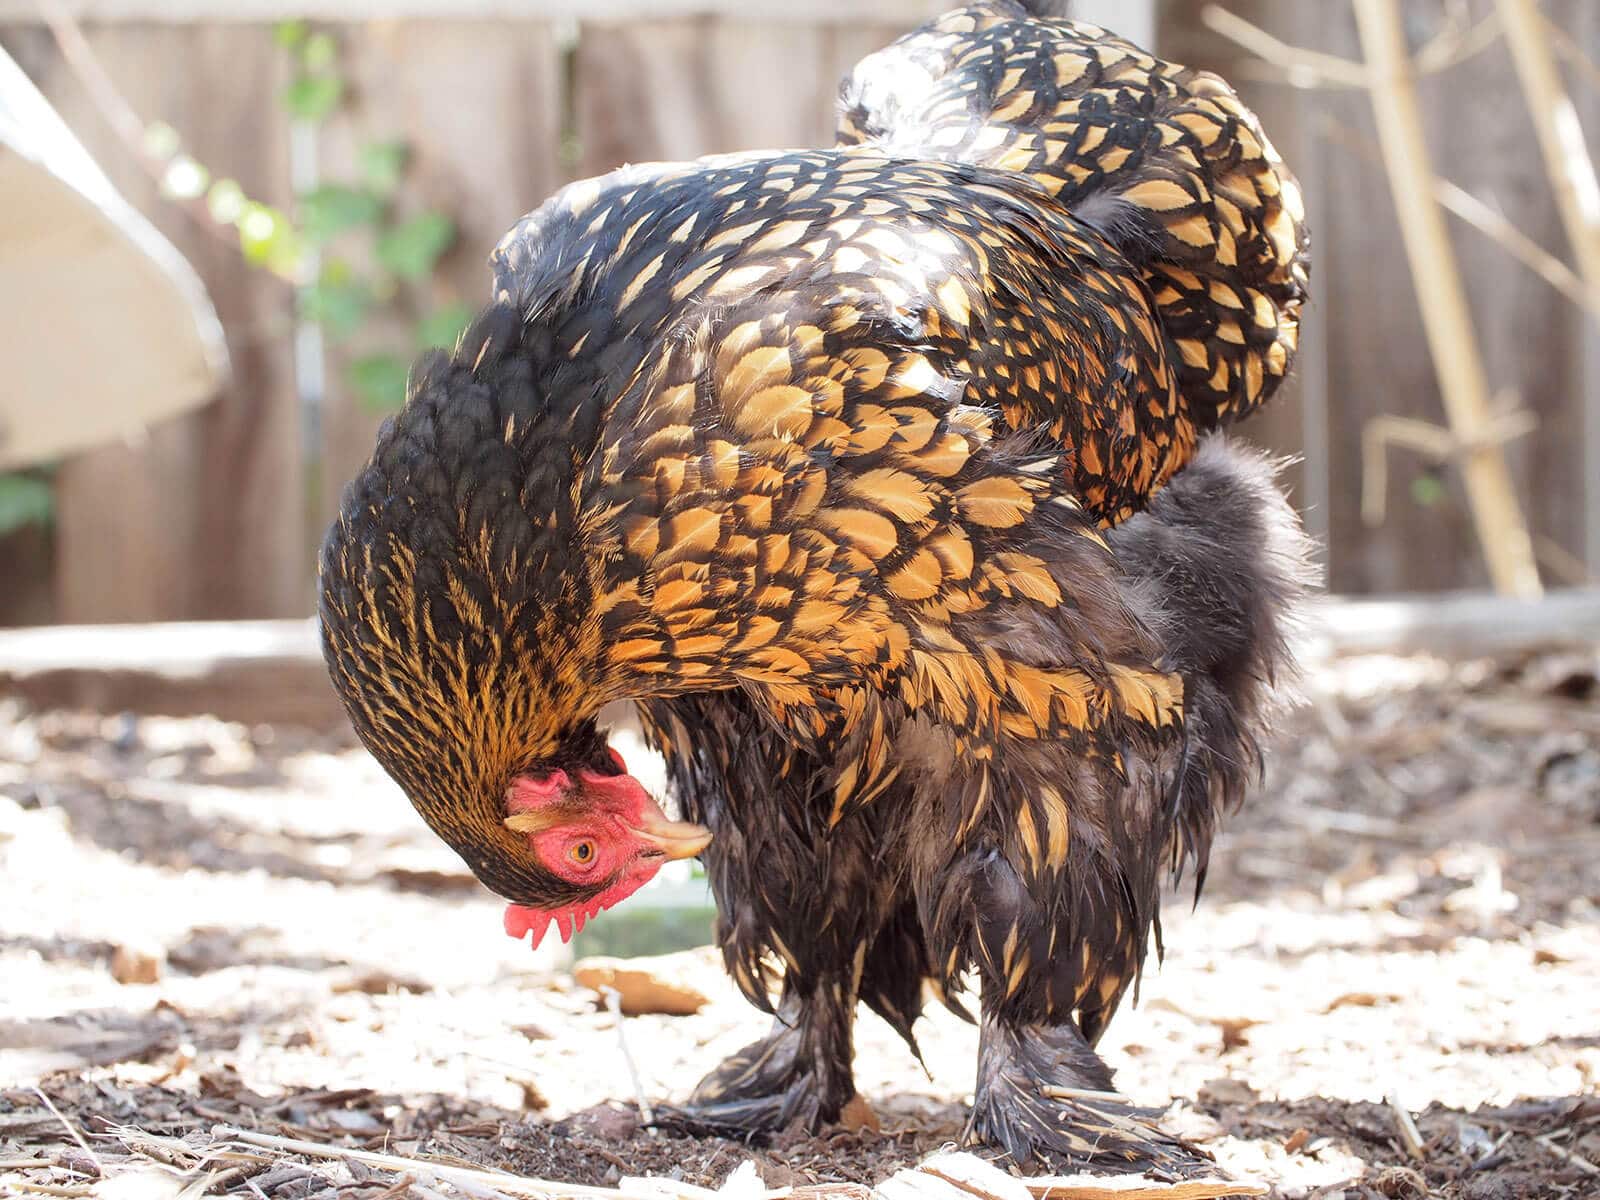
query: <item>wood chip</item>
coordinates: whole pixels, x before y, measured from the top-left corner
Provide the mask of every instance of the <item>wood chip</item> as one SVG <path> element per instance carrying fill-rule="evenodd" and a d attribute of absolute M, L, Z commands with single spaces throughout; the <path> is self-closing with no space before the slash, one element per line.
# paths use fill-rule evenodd
<path fill-rule="evenodd" d="M 622 1012 L 627 1015 L 657 1014 L 670 1015 L 693 1015 L 709 1002 L 702 992 L 672 978 L 672 955 L 658 959 L 622 959 L 598 957 L 581 960 L 573 967 L 573 977 L 580 985 L 601 993 L 609 987 L 619 994 Z"/>
<path fill-rule="evenodd" d="M 875 1200 L 1080 1200 L 1223 1200 L 1227 1197 L 1266 1195 L 1268 1188 L 1259 1182 L 1219 1179 L 1156 1181 L 1137 1175 L 1100 1176 L 1080 1173 L 1072 1176 L 1017 1178 L 971 1153 L 951 1152 L 934 1155 L 917 1167 L 899 1171 L 872 1190 Z"/>
<path fill-rule="evenodd" d="M 120 944 L 113 953 L 110 965 L 111 974 L 118 983 L 126 985 L 152 984 L 160 981 L 164 968 L 164 956 L 159 950 Z"/>
<path fill-rule="evenodd" d="M 852 1132 L 859 1132 L 865 1129 L 876 1133 L 881 1131 L 881 1123 L 870 1103 L 862 1096 L 857 1094 L 841 1109 L 838 1124 L 843 1128 Z"/>

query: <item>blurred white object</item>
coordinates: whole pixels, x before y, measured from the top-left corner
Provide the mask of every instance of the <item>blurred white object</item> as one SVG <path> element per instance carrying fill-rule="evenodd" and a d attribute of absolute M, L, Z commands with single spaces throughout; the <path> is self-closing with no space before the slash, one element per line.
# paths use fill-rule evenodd
<path fill-rule="evenodd" d="M 196 273 L 170 243 L 125 200 L 14 61 L 0 49 L 0 362 L 0 469 L 48 460 L 127 436 L 209 400 L 227 373 L 227 352 L 221 325 Z"/>
<path fill-rule="evenodd" d="M 1097 25 L 1151 52 L 1155 52 L 1156 32 L 1155 5 L 1153 0 L 1076 0 L 1069 9 L 1073 19 Z"/>

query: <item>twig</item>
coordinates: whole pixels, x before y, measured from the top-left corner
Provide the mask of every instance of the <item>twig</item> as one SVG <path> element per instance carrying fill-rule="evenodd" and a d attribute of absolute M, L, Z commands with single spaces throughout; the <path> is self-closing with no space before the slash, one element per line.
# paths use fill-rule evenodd
<path fill-rule="evenodd" d="M 102 64 L 79 24 L 61 0 L 36 0 L 42 20 L 49 29 L 65 63 L 83 86 L 94 106 L 122 143 L 126 151 L 161 190 L 163 198 L 177 206 L 208 235 L 238 251 L 238 239 L 230 227 L 218 222 L 202 198 L 174 195 L 164 184 L 172 160 L 151 153 L 145 146 L 147 126 L 123 95 Z M 293 286 L 295 281 L 270 270 L 267 275 Z"/>
<path fill-rule="evenodd" d="M 8 1181 L 8 1186 L 13 1186 L 23 1190 L 58 1197 L 88 1197 L 94 1194 L 91 1188 L 84 1186 L 66 1186 L 37 1183 L 26 1180 Z"/>
<path fill-rule="evenodd" d="M 1499 213 L 1470 192 L 1444 177 L 1435 177 L 1433 192 L 1435 200 L 1458 218 L 1469 224 L 1571 301 L 1600 321 L 1600 293 L 1592 292 L 1576 272 L 1558 257 L 1545 250 Z M 1371 140 L 1337 119 L 1325 116 L 1319 125 L 1322 133 L 1375 165 L 1382 166 L 1381 154 Z"/>
<path fill-rule="evenodd" d="M 419 1177 L 430 1175 L 468 1192 L 475 1186 L 542 1200 L 547 1197 L 590 1197 L 614 1200 L 620 1194 L 613 1189 L 540 1180 L 498 1171 L 450 1166 L 429 1160 L 322 1144 L 305 1140 L 280 1137 L 219 1124 L 213 1131 L 214 1136 L 309 1157 L 353 1161 L 390 1170 L 418 1172 Z"/>
<path fill-rule="evenodd" d="M 1448 463 L 1487 445 L 1493 446 L 1528 435 L 1538 427 L 1537 417 L 1529 411 L 1500 404 L 1501 411 L 1492 416 L 1474 444 L 1466 442 L 1450 430 L 1422 420 L 1386 414 L 1368 419 L 1362 430 L 1362 514 L 1364 523 L 1375 528 L 1385 521 L 1387 501 L 1387 448 L 1392 445 L 1402 446 L 1425 455 L 1436 463 Z"/>
<path fill-rule="evenodd" d="M 1501 36 L 1502 31 L 1498 12 L 1492 11 L 1470 26 L 1463 28 L 1457 23 L 1451 28 L 1446 29 L 1419 48 L 1414 59 L 1416 70 L 1421 74 L 1435 74 L 1468 60 L 1489 47 Z"/>
<path fill-rule="evenodd" d="M 1542 17 L 1534 0 L 1496 0 L 1567 238 L 1573 247 L 1580 273 L 1591 288 L 1600 290 L 1600 184 L 1575 107 L 1555 63 L 1549 38 L 1550 22 Z"/>
<path fill-rule="evenodd" d="M 1091 1102 L 1112 1101 L 1125 1104 L 1129 1102 L 1129 1098 L 1119 1092 L 1076 1088 L 1046 1084 L 1040 1086 L 1040 1093 L 1050 1099 L 1081 1100 Z"/>
<path fill-rule="evenodd" d="M 1534 1136 L 1533 1140 L 1558 1157 L 1579 1168 L 1582 1172 L 1592 1175 L 1600 1175 L 1600 1168 L 1585 1158 L 1556 1144 L 1554 1140 L 1557 1134 L 1569 1132 L 1569 1130 L 1560 1130 L 1555 1134 Z"/>
<path fill-rule="evenodd" d="M 1283 69 L 1293 83 L 1303 86 L 1305 82 L 1324 82 L 1343 87 L 1364 88 L 1368 86 L 1369 74 L 1365 65 L 1333 55 L 1289 45 L 1257 26 L 1217 4 L 1208 4 L 1202 9 L 1201 19 L 1208 28 L 1261 58 L 1272 65 Z"/>
<path fill-rule="evenodd" d="M 104 1168 L 99 1157 L 79 1131 L 61 1112 L 44 1092 L 37 1086 L 33 1086 L 31 1090 L 38 1096 L 41 1101 L 63 1126 L 89 1159 L 93 1162 L 103 1176 Z"/>
<path fill-rule="evenodd" d="M 505 1193 L 493 1188 L 482 1186 L 464 1179 L 453 1179 L 448 1181 L 451 1187 L 457 1191 L 480 1200 L 511 1200 Z M 419 1177 L 419 1189 L 434 1181 L 431 1176 L 424 1174 Z M 440 1200 L 444 1199 L 436 1193 L 428 1193 Z"/>
<path fill-rule="evenodd" d="M 1544 249 L 1471 193 L 1448 180 L 1441 178 L 1436 181 L 1435 198 L 1456 216 L 1470 224 L 1575 304 L 1585 309 L 1596 319 L 1600 319 L 1600 290 L 1591 290 L 1568 265 Z"/>
<path fill-rule="evenodd" d="M 206 1194 L 223 1183 L 244 1174 L 243 1168 L 233 1167 L 221 1171 L 213 1172 L 191 1181 L 184 1189 L 183 1197 L 196 1197 Z M 199 1167 L 194 1173 L 198 1174 Z"/>
<path fill-rule="evenodd" d="M 1422 1161 L 1424 1157 L 1424 1144 L 1411 1113 L 1400 1103 L 1396 1094 L 1392 1093 L 1387 1097 L 1387 1103 L 1393 1115 L 1400 1138 L 1409 1156 L 1416 1161 Z"/>
<path fill-rule="evenodd" d="M 1571 66 L 1578 70 L 1587 77 L 1587 81 L 1592 87 L 1600 88 L 1600 68 L 1584 51 L 1580 45 L 1548 16 L 1541 14 L 1546 33 L 1556 53 Z"/>
<path fill-rule="evenodd" d="M 615 987 L 602 986 L 600 990 L 608 1010 L 614 1016 L 618 1043 L 631 1080 L 642 1122 L 647 1126 L 654 1124 L 654 1113 L 645 1095 L 640 1076 L 626 1040 L 620 993 Z"/>
<path fill-rule="evenodd" d="M 1472 1162 L 1470 1169 L 1475 1172 L 1488 1169 L 1504 1161 L 1501 1151 L 1506 1144 L 1517 1132 L 1513 1129 L 1506 1129 L 1488 1150 Z"/>
<path fill-rule="evenodd" d="M 1582 560 L 1547 535 L 1535 535 L 1534 546 L 1536 556 L 1547 571 L 1565 585 L 1575 587 L 1586 587 L 1595 584 L 1595 578 Z"/>
<path fill-rule="evenodd" d="M 1202 10 L 1201 19 L 1212 31 L 1245 49 L 1279 73 L 1278 80 L 1299 88 L 1327 87 L 1367 88 L 1371 77 L 1365 65 L 1342 57 L 1291 45 L 1225 8 L 1212 4 Z M 1437 74 L 1474 57 L 1496 41 L 1502 33 L 1498 12 L 1492 12 L 1464 29 L 1458 24 L 1441 32 L 1418 50 L 1413 60 L 1414 71 L 1421 75 Z"/>
<path fill-rule="evenodd" d="M 401 1196 L 417 1182 L 414 1173 L 405 1173 L 393 1184 L 380 1193 L 367 1200 L 390 1200 L 394 1197 Z"/>

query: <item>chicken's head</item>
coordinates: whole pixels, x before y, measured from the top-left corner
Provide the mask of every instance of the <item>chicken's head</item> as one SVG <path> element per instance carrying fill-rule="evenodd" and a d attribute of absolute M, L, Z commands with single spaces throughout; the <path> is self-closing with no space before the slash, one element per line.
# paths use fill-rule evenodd
<path fill-rule="evenodd" d="M 408 403 L 382 430 L 373 457 L 346 490 L 320 557 L 320 626 L 329 674 L 357 733 L 433 830 L 459 854 L 482 883 L 507 900 L 506 929 L 539 940 L 552 921 L 567 939 L 584 919 L 634 893 L 668 860 L 697 854 L 711 838 L 701 826 L 670 821 L 610 748 L 595 719 L 607 702 L 637 697 L 645 691 L 611 654 L 619 636 L 604 620 L 629 621 L 628 588 L 605 574 L 618 557 L 616 534 L 583 490 L 605 395 L 604 379 L 564 355 L 525 345 L 519 311 L 497 304 L 470 328 L 455 356 L 429 355 L 413 370 Z"/>
<path fill-rule="evenodd" d="M 648 793 L 626 770 L 620 754 L 610 749 L 613 771 L 581 767 L 572 772 L 559 768 L 516 776 L 507 792 L 505 827 L 526 839 L 527 851 L 545 869 L 583 892 L 583 900 L 551 907 L 511 903 L 505 913 L 505 932 L 518 939 L 531 932 L 535 949 L 553 922 L 565 942 L 593 915 L 618 903 L 651 879 L 665 861 L 695 856 L 710 842 L 711 835 L 703 826 L 669 820 Z"/>

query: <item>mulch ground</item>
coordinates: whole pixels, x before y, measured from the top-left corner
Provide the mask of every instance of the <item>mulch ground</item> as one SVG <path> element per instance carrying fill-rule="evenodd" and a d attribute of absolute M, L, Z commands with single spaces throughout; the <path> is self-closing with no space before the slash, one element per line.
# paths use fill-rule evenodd
<path fill-rule="evenodd" d="M 960 1136 L 977 1039 L 968 1025 L 931 1008 L 921 1031 L 926 1075 L 880 1022 L 862 1017 L 857 1076 L 883 1130 L 782 1136 L 765 1146 L 669 1135 L 641 1127 L 615 1021 L 549 948 L 535 956 L 499 933 L 499 906 L 427 832 L 369 760 L 338 736 L 183 719 L 0 710 L 0 1193 L 172 1200 L 182 1187 L 258 1200 L 385 1200 L 405 1194 L 440 1200 L 439 1183 L 416 1174 L 240 1147 L 216 1126 L 593 1185 L 646 1174 L 713 1188 L 750 1160 L 768 1187 L 874 1182 Z M 1167 1111 L 1167 1124 L 1282 1197 L 1600 1197 L 1600 662 L 1592 655 L 1462 664 L 1370 657 L 1326 666 L 1274 751 L 1268 780 L 1218 845 L 1203 902 L 1191 914 L 1186 889 L 1167 908 L 1167 962 L 1146 976 L 1140 1005 L 1120 1015 L 1102 1045 L 1125 1093 Z M 671 969 L 711 999 L 694 1017 L 628 1017 L 623 1030 L 649 1097 L 680 1098 L 703 1071 L 764 1028 L 705 954 L 686 954 Z M 1418 1144 L 1408 1148 L 1399 1109 L 1414 1116 Z"/>

